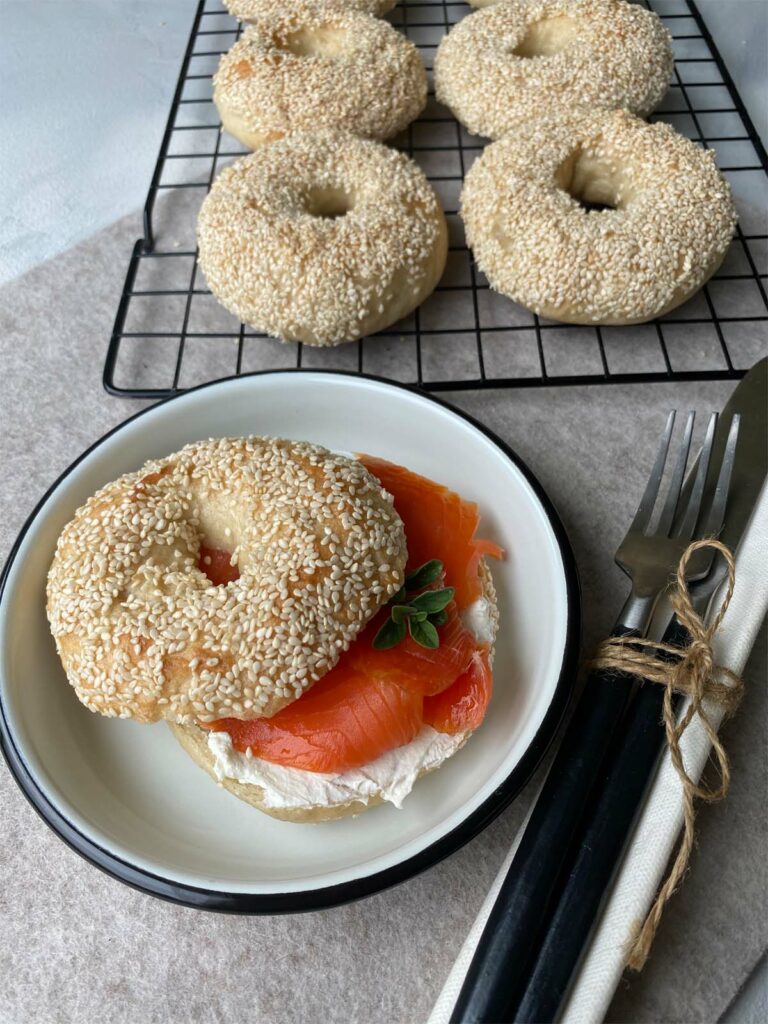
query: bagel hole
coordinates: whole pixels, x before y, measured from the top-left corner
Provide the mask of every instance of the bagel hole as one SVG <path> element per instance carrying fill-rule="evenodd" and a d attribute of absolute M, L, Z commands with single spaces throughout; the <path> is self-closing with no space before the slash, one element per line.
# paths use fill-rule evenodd
<path fill-rule="evenodd" d="M 555 174 L 557 186 L 564 191 L 587 212 L 610 212 L 620 209 L 626 200 L 621 191 L 621 182 L 616 170 L 582 147 L 577 147 L 560 166 Z"/>
<path fill-rule="evenodd" d="M 214 585 L 221 586 L 234 581 L 240 577 L 239 567 L 231 564 L 231 552 L 221 548 L 207 545 L 202 542 L 199 554 L 198 567 Z"/>
<path fill-rule="evenodd" d="M 576 34 L 576 22 L 565 14 L 530 23 L 522 39 L 512 51 L 513 55 L 527 59 L 552 56 L 564 50 L 569 46 Z"/>
<path fill-rule="evenodd" d="M 328 219 L 337 219 L 346 215 L 352 207 L 351 198 L 344 189 L 331 186 L 312 186 L 307 195 L 305 205 L 306 210 L 311 216 Z"/>
<path fill-rule="evenodd" d="M 300 28 L 293 32 L 283 36 L 275 35 L 273 39 L 274 45 L 279 49 L 300 57 L 321 57 L 334 58 L 342 56 L 347 49 L 347 32 L 333 25 L 322 25 L 312 29 Z"/>

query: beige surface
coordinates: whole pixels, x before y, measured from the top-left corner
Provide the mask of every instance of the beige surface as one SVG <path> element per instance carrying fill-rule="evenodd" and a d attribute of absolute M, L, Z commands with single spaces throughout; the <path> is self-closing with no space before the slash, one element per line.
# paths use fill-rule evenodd
<path fill-rule="evenodd" d="M 224 1022 L 248 1018 L 271 1024 L 305 1021 L 410 1024 L 425 1019 L 523 814 L 530 790 L 469 846 L 422 876 L 367 901 L 328 912 L 290 918 L 238 918 L 197 913 L 136 893 L 97 871 L 64 846 L 38 819 L 3 768 L 0 772 L 0 971 L 2 1024 L 58 1022 Z M 140 227 L 131 217 L 0 291 L 0 465 L 3 474 L 0 557 L 4 557 L 39 495 L 84 447 L 146 403 L 111 399 L 100 388 L 102 362 L 129 251 Z M 610 1012 L 610 1021 L 715 1021 L 766 946 L 766 703 L 765 643 L 750 661 L 744 706 L 723 733 L 733 760 L 733 788 L 727 803 L 700 812 L 698 849 L 688 880 L 665 916 L 652 962 L 642 977 L 621 987 Z M 583 579 L 587 641 L 593 642 L 612 622 L 624 585 L 610 558 L 637 499 L 665 411 L 672 406 L 704 412 L 723 404 L 731 384 L 701 384 L 470 393 L 452 396 L 451 401 L 487 422 L 530 463 L 558 506 L 570 532 Z M 760 352 L 756 339 L 746 338 L 739 351 Z M 459 359 L 460 352 L 448 345 L 446 360 Z"/>

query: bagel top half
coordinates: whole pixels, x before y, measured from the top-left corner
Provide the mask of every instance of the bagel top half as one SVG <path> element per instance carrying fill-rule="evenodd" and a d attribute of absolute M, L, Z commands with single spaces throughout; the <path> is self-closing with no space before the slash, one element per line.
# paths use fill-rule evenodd
<path fill-rule="evenodd" d="M 330 669 L 374 614 L 402 586 L 406 556 L 405 530 L 388 494 L 360 462 L 307 443 L 254 437 L 217 439 L 193 443 L 103 487 L 80 508 L 62 532 L 48 576 L 47 609 L 54 640 L 68 678 L 81 701 L 94 712 L 147 722 L 164 719 L 180 723 L 234 716 L 244 720 L 271 715 L 294 700 Z M 198 567 L 201 545 L 230 551 L 240 578 L 219 587 Z"/>

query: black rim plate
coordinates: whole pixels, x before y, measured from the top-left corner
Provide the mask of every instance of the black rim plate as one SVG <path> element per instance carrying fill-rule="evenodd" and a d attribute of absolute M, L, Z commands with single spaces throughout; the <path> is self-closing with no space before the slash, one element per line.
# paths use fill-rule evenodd
<path fill-rule="evenodd" d="M 8 724 L 5 708 L 0 698 L 0 749 L 17 784 L 42 819 L 69 847 L 110 876 L 142 892 L 191 908 L 242 914 L 294 913 L 328 908 L 363 898 L 405 881 L 442 860 L 474 838 L 504 810 L 525 785 L 551 743 L 570 700 L 577 665 L 581 619 L 580 590 L 574 558 L 566 532 L 551 501 L 525 462 L 496 434 L 469 415 L 433 395 L 419 389 L 372 375 L 339 371 L 304 370 L 298 369 L 257 372 L 209 382 L 139 411 L 92 443 L 52 484 L 29 515 L 12 548 L 0 578 L 0 603 L 4 597 L 7 578 L 26 533 L 51 495 L 85 457 L 128 424 L 161 405 L 182 399 L 187 395 L 245 377 L 263 377 L 310 372 L 373 381 L 395 389 L 412 392 L 427 401 L 443 406 L 487 436 L 526 478 L 546 514 L 558 545 L 564 569 L 567 599 L 567 628 L 561 668 L 552 701 L 537 733 L 517 765 L 489 798 L 450 832 L 415 855 L 387 869 L 354 880 L 311 890 L 271 894 L 216 891 L 185 885 L 141 869 L 106 850 L 84 834 L 51 804 L 24 762 Z"/>

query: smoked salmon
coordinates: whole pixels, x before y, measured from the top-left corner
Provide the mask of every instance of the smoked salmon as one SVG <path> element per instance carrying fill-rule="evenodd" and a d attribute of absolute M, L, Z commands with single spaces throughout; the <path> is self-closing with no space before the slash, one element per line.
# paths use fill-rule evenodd
<path fill-rule="evenodd" d="M 473 730 L 481 723 L 491 695 L 492 681 L 488 651 L 463 624 L 460 612 L 481 595 L 482 585 L 477 572 L 482 556 L 502 557 L 499 546 L 476 537 L 479 519 L 477 506 L 444 487 L 383 460 L 362 455 L 364 465 L 394 497 L 394 505 L 404 523 L 408 547 L 408 573 L 437 558 L 444 568 L 436 587 L 454 587 L 454 596 L 441 615 L 436 650 L 423 646 L 408 636 L 395 646 L 382 650 L 373 646 L 374 639 L 391 612 L 390 606 L 382 608 L 331 670 L 303 696 L 271 717 L 245 721 L 230 718 L 203 724 L 205 728 L 229 732 L 235 748 L 271 762 L 315 772 L 337 773 L 369 763 L 384 753 L 412 741 L 425 724 L 447 734 Z M 229 565 L 229 553 L 206 548 L 207 563 L 201 550 L 200 566 L 215 584 L 237 578 L 237 568 Z"/>
<path fill-rule="evenodd" d="M 475 729 L 482 723 L 492 690 L 492 675 L 487 651 L 477 651 L 473 655 L 468 668 L 447 688 L 435 695 L 426 697 L 423 703 L 423 722 L 438 731 L 451 734 Z"/>
<path fill-rule="evenodd" d="M 346 662 L 339 664 L 298 700 L 284 708 L 271 718 L 246 721 L 228 718 L 211 724 L 212 729 L 229 731 L 235 748 L 244 752 L 249 746 L 256 756 L 275 763 L 316 772 L 336 773 L 368 763 L 387 751 L 411 742 L 422 728 L 422 695 L 415 689 L 404 688 L 390 681 L 359 673 Z"/>
<path fill-rule="evenodd" d="M 463 500 L 458 494 L 402 467 L 382 459 L 360 454 L 360 460 L 394 498 L 394 506 L 404 523 L 408 549 L 407 571 L 411 571 L 431 559 L 439 559 L 444 565 L 446 585 L 455 587 L 455 597 L 459 610 L 464 609 L 480 596 L 481 586 L 478 574 L 480 559 L 485 555 L 502 558 L 502 549 L 491 541 L 479 539 L 475 536 L 479 523 L 479 510 L 475 503 Z"/>
<path fill-rule="evenodd" d="M 230 552 L 217 548 L 201 545 L 199 554 L 198 567 L 215 585 L 222 585 L 237 580 L 240 575 L 238 567 L 230 563 L 231 556 Z"/>
<path fill-rule="evenodd" d="M 382 609 L 342 657 L 363 674 L 389 680 L 408 689 L 415 689 L 424 696 L 439 693 L 452 683 L 466 668 L 477 646 L 474 636 L 464 626 L 454 603 L 447 607 L 447 621 L 439 630 L 440 646 L 434 650 L 426 649 L 408 636 L 398 646 L 385 650 L 378 650 L 373 647 L 373 639 L 389 609 Z"/>

